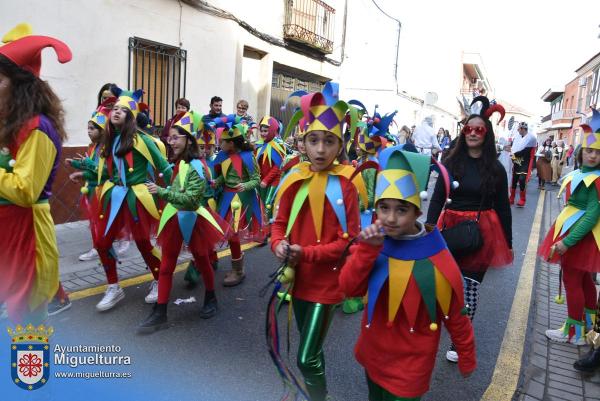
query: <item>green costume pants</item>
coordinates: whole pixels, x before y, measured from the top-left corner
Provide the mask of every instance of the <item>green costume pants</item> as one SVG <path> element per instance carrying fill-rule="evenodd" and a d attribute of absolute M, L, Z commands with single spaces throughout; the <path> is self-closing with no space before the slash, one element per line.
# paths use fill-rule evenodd
<path fill-rule="evenodd" d="M 325 372 L 325 362 L 322 348 L 325 338 L 333 317 L 336 305 L 331 305 L 304 301 L 299 299 L 293 298 L 292 304 L 296 321 L 300 332 L 300 341 L 297 358 L 297 364 L 303 376 L 307 390 L 312 401 L 326 401 L 327 391 Z"/>
<path fill-rule="evenodd" d="M 374 382 L 367 376 L 367 380 L 369 392 L 369 401 L 419 401 L 422 397 L 415 397 L 409 398 L 396 396 Z"/>

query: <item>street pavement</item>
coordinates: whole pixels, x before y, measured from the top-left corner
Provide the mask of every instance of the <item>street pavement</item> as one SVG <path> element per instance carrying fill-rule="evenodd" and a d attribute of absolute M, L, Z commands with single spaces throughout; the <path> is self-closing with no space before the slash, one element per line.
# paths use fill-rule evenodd
<path fill-rule="evenodd" d="M 135 373 L 129 381 L 110 381 L 111 393 L 122 391 L 131 400 L 226 400 L 253 401 L 278 400 L 283 393 L 283 387 L 266 351 L 264 326 L 267 298 L 259 297 L 259 291 L 278 264 L 268 247 L 246 249 L 247 280 L 239 287 L 225 288 L 219 285 L 230 264 L 229 255 L 221 258 L 216 276 L 219 312 L 213 319 L 203 320 L 197 316 L 203 297 L 203 287 L 191 290 L 184 288 L 183 273 L 176 273 L 169 308 L 170 329 L 143 336 L 136 335 L 136 326 L 151 312 L 151 306 L 144 303 L 150 277 L 134 243 L 122 258 L 119 267 L 120 277 L 127 285 L 125 299 L 114 309 L 104 313 L 97 312 L 94 307 L 101 297 L 104 272 L 97 262 L 79 262 L 76 257 L 90 248 L 90 240 L 85 223 L 80 222 L 56 226 L 61 258 L 61 280 L 74 299 L 72 308 L 49 319 L 56 332 L 51 343 L 63 345 L 88 344 L 119 345 L 122 355 L 131 355 L 131 365 L 117 368 Z M 481 400 L 492 380 L 524 260 L 539 195 L 533 178 L 528 188 L 528 203 L 524 209 L 513 208 L 514 266 L 489 271 L 481 287 L 481 298 L 474 323 L 477 345 L 478 368 L 470 378 L 463 379 L 456 366 L 444 360 L 449 338 L 444 330 L 429 393 L 422 400 Z M 571 367 L 573 361 L 585 352 L 585 347 L 549 344 L 542 333 L 547 327 L 559 327 L 566 314 L 565 305 L 555 305 L 553 300 L 557 287 L 557 268 L 537 262 L 532 301 L 524 351 L 516 357 L 522 360 L 520 378 L 514 400 L 595 400 L 600 398 L 600 374 L 582 376 Z M 363 370 L 353 357 L 353 347 L 360 328 L 360 314 L 346 315 L 338 310 L 326 341 L 325 352 L 329 388 L 333 400 L 353 401 L 366 400 L 367 390 Z M 62 383 L 64 379 L 53 378 L 37 395 L 44 400 L 61 400 L 72 399 Z M 555 188 L 546 195 L 541 238 L 559 209 Z M 89 379 L 84 387 L 92 397 L 106 392 L 106 381 Z M 290 333 L 290 365 L 295 366 L 296 330 L 293 323 Z M 196 302 L 175 305 L 173 301 L 195 296 Z M 284 354 L 285 348 L 286 328 L 283 322 L 280 326 Z M 51 366 L 54 371 L 69 370 L 68 366 Z M 280 321 L 286 322 L 286 311 L 281 311 Z M 184 262 L 190 255 L 183 254 L 179 261 Z M 0 389 L 7 382 L 2 378 Z M 17 387 L 9 383 L 10 391 Z"/>

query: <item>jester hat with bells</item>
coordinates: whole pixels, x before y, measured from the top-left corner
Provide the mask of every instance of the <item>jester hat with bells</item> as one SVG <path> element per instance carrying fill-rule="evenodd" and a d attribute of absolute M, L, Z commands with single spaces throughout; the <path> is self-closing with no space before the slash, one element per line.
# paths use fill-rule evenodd
<path fill-rule="evenodd" d="M 140 102 L 144 92 L 141 88 L 135 91 L 126 91 L 121 89 L 117 87 L 114 87 L 113 90 L 117 97 L 117 101 L 115 104 L 115 106 L 123 107 L 131 111 L 135 119 L 140 111 Z"/>
<path fill-rule="evenodd" d="M 110 97 L 100 104 L 100 106 L 93 112 L 91 117 L 89 121 L 94 123 L 102 129 L 105 129 L 107 123 L 109 119 L 110 113 L 112 109 L 108 105 L 112 104 L 116 101 L 116 97 Z"/>
<path fill-rule="evenodd" d="M 600 150 L 600 113 L 597 109 L 592 109 L 592 116 L 588 124 L 582 124 L 581 127 L 584 133 L 582 148 L 588 148 Z"/>
<path fill-rule="evenodd" d="M 70 48 L 63 42 L 57 39 L 51 37 L 45 36 L 32 35 L 32 30 L 29 24 L 23 23 L 18 25 L 1 38 L 3 45 L 0 46 L 0 55 L 5 57 L 19 67 L 27 71 L 31 72 L 34 76 L 39 78 L 40 74 L 42 59 L 41 55 L 43 48 L 52 47 L 56 53 L 58 61 L 63 64 L 72 60 L 72 54 Z"/>
<path fill-rule="evenodd" d="M 200 118 L 196 134 L 197 143 L 200 145 L 216 145 L 216 137 L 215 126 L 209 124 L 205 124 Z"/>
<path fill-rule="evenodd" d="M 196 140 L 195 133 L 200 124 L 201 116 L 193 111 L 187 111 L 189 112 L 179 113 L 175 118 L 175 120 L 172 126 L 175 127 L 180 127 L 192 140 Z"/>
<path fill-rule="evenodd" d="M 382 117 L 377 111 L 377 105 L 372 117 L 368 117 L 367 121 L 359 123 L 360 133 L 358 137 L 358 144 L 360 149 L 370 154 L 374 154 L 383 146 L 385 149 L 387 142 L 387 138 L 389 127 L 393 120 L 393 119 L 397 112 L 397 110 Z"/>
<path fill-rule="evenodd" d="M 327 81 L 322 92 L 310 93 L 303 91 L 297 91 L 291 94 L 282 109 L 285 109 L 290 98 L 300 96 L 300 108 L 295 111 L 287 127 L 283 136 L 284 139 L 288 136 L 291 130 L 304 118 L 306 124 L 301 128 L 305 135 L 317 130 L 329 132 L 333 134 L 344 143 L 344 125 L 346 121 L 346 112 L 350 117 L 350 132 L 355 133 L 358 121 L 358 109 L 343 101 L 339 100 L 339 84 Z"/>
<path fill-rule="evenodd" d="M 449 318 L 449 311 L 452 298 L 456 298 L 459 305 L 464 306 L 463 282 L 460 271 L 446 246 L 442 236 L 436 227 L 429 227 L 425 236 L 411 240 L 400 240 L 385 236 L 383 249 L 376 261 L 370 277 L 368 286 L 367 327 L 371 324 L 376 304 L 386 282 L 388 286 L 387 308 L 388 314 L 387 328 L 391 327 L 402 307 L 412 334 L 418 322 L 420 304 L 423 303 L 429 319 L 429 329 L 435 332 L 438 328 L 437 317 L 440 309 L 445 319 Z M 396 199 L 410 202 L 420 209 L 421 202 L 433 163 L 443 180 L 447 195 L 450 188 L 449 177 L 446 169 L 430 156 L 404 151 L 402 146 L 394 146 L 382 150 L 379 158 L 382 169 L 377 176 L 376 202 L 382 199 Z M 467 309 L 463 306 L 461 313 L 466 315 Z"/>
<path fill-rule="evenodd" d="M 264 126 L 268 127 L 268 132 L 267 136 L 264 140 L 264 142 L 270 142 L 272 139 L 281 134 L 282 124 L 278 120 L 271 116 L 265 116 L 260 120 L 259 127 Z"/>
<path fill-rule="evenodd" d="M 226 116 L 213 119 L 209 124 L 212 127 L 216 129 L 217 136 L 219 141 L 222 139 L 226 139 L 230 140 L 240 136 L 245 139 L 249 128 L 247 121 L 243 118 L 234 114 L 231 114 Z"/>
<path fill-rule="evenodd" d="M 505 110 L 503 106 L 499 104 L 494 101 L 490 102 L 488 98 L 484 96 L 476 96 L 472 101 L 470 106 L 466 112 L 468 112 L 468 117 L 475 115 L 481 118 L 485 121 L 490 121 L 491 124 L 490 118 L 494 112 L 498 112 L 500 114 L 500 118 L 498 122 L 502 121 L 505 115 Z M 485 134 L 488 135 L 493 135 L 492 131 Z"/>

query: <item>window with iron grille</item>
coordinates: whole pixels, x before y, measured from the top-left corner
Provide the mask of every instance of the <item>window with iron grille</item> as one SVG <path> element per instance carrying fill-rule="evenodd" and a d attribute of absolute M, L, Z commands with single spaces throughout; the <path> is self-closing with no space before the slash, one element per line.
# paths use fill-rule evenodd
<path fill-rule="evenodd" d="M 333 52 L 334 21 L 335 9 L 328 5 L 323 0 L 287 0 L 285 10 L 284 35 L 285 39 L 301 43 L 313 48 L 323 53 L 328 54 Z"/>
<path fill-rule="evenodd" d="M 167 120 L 175 114 L 175 101 L 181 97 L 185 97 L 186 83 L 186 50 L 140 38 L 132 37 L 129 41 L 129 68 L 128 87 L 133 90 L 140 88 L 144 90 L 143 102 L 149 105 L 154 124 L 163 127 Z"/>

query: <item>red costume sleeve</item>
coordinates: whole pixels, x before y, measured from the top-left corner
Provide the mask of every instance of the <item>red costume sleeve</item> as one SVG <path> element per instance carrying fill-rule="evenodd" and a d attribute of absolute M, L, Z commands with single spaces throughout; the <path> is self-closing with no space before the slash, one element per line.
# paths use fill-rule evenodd
<path fill-rule="evenodd" d="M 367 293 L 369 276 L 376 259 L 384 245 L 378 246 L 374 246 L 361 242 L 350 247 L 350 256 L 346 261 L 340 273 L 339 284 L 341 289 L 347 297 L 356 297 L 363 296 Z"/>
<path fill-rule="evenodd" d="M 272 184 L 275 180 L 277 178 L 281 175 L 281 170 L 273 163 L 267 175 L 263 178 L 262 177 L 262 182 L 266 184 L 268 186 Z"/>

